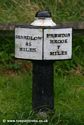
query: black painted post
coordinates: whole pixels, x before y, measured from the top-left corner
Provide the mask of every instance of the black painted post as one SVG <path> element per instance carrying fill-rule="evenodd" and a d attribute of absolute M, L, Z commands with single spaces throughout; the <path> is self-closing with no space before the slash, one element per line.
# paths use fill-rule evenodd
<path fill-rule="evenodd" d="M 53 62 L 54 60 L 71 59 L 72 55 L 72 28 L 69 28 L 57 29 L 56 25 L 53 21 L 51 17 L 51 14 L 47 11 L 39 11 L 41 12 L 37 12 L 35 20 L 31 23 L 31 25 L 24 27 L 26 26 L 20 26 L 16 27 L 15 32 L 15 56 L 16 58 L 27 59 L 32 59 L 33 67 L 33 72 L 32 70 L 33 75 L 32 92 L 32 107 L 34 111 L 41 111 L 39 112 L 54 110 L 54 96 L 53 78 Z"/>
<path fill-rule="evenodd" d="M 33 63 L 33 77 L 32 92 L 32 106 L 33 110 L 38 112 L 39 110 L 40 112 L 54 110 L 54 93 L 53 88 L 54 90 L 53 83 L 53 61 L 47 60 L 49 61 L 45 61 L 44 58 L 44 54 L 43 54 L 42 57 L 43 60 L 35 61 L 31 62 Z M 50 13 L 47 11 L 41 11 L 36 13 L 36 18 L 40 20 L 38 22 L 36 19 L 36 21 L 31 24 L 34 26 L 39 26 L 43 29 L 47 26 L 52 26 L 50 27 L 57 25 L 52 21 L 50 20 L 50 23 L 48 19 L 45 24 L 44 21 L 45 20 L 49 18 L 50 19 L 51 17 L 51 13 Z M 44 53 L 44 43 L 45 42 L 47 41 L 44 41 L 44 38 L 43 39 L 43 53 Z M 43 32 L 43 36 L 44 37 L 44 31 Z M 37 21 L 37 24 L 36 22 Z"/>
<path fill-rule="evenodd" d="M 51 61 L 33 61 L 33 78 L 32 93 L 32 102 L 33 110 L 36 111 L 49 111 L 54 109 L 54 96 L 53 87 L 54 89 L 53 84 L 53 62 Z"/>

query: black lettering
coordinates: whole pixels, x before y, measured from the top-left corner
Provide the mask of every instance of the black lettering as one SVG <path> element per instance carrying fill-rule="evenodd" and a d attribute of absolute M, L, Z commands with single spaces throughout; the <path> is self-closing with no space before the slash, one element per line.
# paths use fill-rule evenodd
<path fill-rule="evenodd" d="M 54 52 L 50 52 L 50 55 L 67 55 L 67 51 L 56 51 Z"/>
<path fill-rule="evenodd" d="M 19 48 L 20 51 L 31 52 L 36 52 L 36 48 Z"/>
<path fill-rule="evenodd" d="M 60 45 L 58 45 L 57 47 L 59 50 L 60 46 Z"/>
<path fill-rule="evenodd" d="M 26 46 L 31 46 L 31 42 L 26 42 Z"/>
<path fill-rule="evenodd" d="M 36 52 L 36 48 L 30 48 L 30 52 Z"/>
<path fill-rule="evenodd" d="M 67 34 L 46 34 L 47 38 L 51 38 L 60 37 L 70 37 L 70 33 L 65 33 Z"/>
<path fill-rule="evenodd" d="M 52 44 L 59 43 L 67 43 L 67 39 L 63 39 L 65 40 L 50 40 L 51 45 Z"/>
<path fill-rule="evenodd" d="M 50 55 L 54 55 L 54 52 L 50 52 Z"/>
<path fill-rule="evenodd" d="M 18 49 L 21 51 L 22 51 L 22 48 Z"/>
<path fill-rule="evenodd" d="M 17 39 L 21 39 L 32 40 L 41 40 L 42 38 L 43 37 L 37 36 L 33 37 L 35 36 L 27 36 L 17 35 L 15 36 Z"/>

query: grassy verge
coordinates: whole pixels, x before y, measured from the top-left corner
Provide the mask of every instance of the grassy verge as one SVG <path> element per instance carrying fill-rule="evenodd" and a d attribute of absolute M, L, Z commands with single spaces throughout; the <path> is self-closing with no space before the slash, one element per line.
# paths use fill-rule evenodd
<path fill-rule="evenodd" d="M 32 111 L 32 67 L 31 63 L 27 61 L 17 60 L 14 57 L 14 44 L 13 33 L 9 32 L 2 32 L 1 30 L 0 37 L 1 46 L 0 49 L 0 125 L 3 125 L 2 120 L 5 119 L 34 119 L 36 118 L 33 112 Z M 73 38 L 73 56 L 72 60 L 64 61 L 56 61 L 54 64 L 54 86 L 55 98 L 54 96 L 55 102 L 55 113 L 48 118 L 49 120 L 48 125 L 75 125 L 83 125 L 84 123 L 84 73 L 84 55 L 83 57 L 84 49 L 83 47 L 84 43 L 84 36 L 80 36 L 74 35 Z M 17 124 L 13 124 L 16 125 L 20 125 L 19 123 Z"/>
<path fill-rule="evenodd" d="M 58 118 L 57 124 L 60 125 L 62 124 L 67 125 L 72 125 L 70 124 L 77 125 L 83 125 L 84 121 L 84 112 L 83 108 L 84 110 L 84 104 L 83 106 L 84 100 L 83 101 L 84 95 L 84 77 L 80 75 L 77 75 L 73 73 L 71 73 L 71 74 L 63 76 L 59 77 L 61 76 L 56 75 L 55 78 L 56 78 L 55 81 L 55 90 L 54 88 L 55 94 L 55 108 L 56 114 Z M 52 120 L 56 120 L 56 116 L 55 118 Z"/>
<path fill-rule="evenodd" d="M 70 73 L 67 75 L 60 75 L 59 77 L 58 73 L 54 73 L 54 83 L 55 101 L 55 114 L 50 117 L 49 118 L 49 122 L 46 124 L 52 125 L 56 125 L 54 124 L 61 125 L 83 125 L 84 121 L 84 99 L 84 79 L 83 75 L 74 73 Z M 32 86 L 32 76 L 31 72 L 25 72 L 27 73 L 14 74 L 9 76 L 6 74 L 1 75 L 0 78 L 0 124 L 2 125 L 2 120 L 5 119 L 35 119 L 35 117 L 32 113 L 32 100 L 31 96 Z"/>
<path fill-rule="evenodd" d="M 31 102 L 31 85 L 32 87 L 31 82 L 32 82 L 31 77 L 31 73 L 28 72 L 25 74 L 26 73 L 18 75 L 10 73 L 12 74 L 10 76 L 5 74 L 6 75 L 1 75 L 0 78 L 0 120 L 3 119 L 22 119 L 25 113 L 29 115 L 29 113 L 31 110 L 32 105 Z"/>
<path fill-rule="evenodd" d="M 35 117 L 32 111 L 32 72 L 32 67 L 31 63 L 27 61 L 15 60 L 14 57 L 14 41 L 13 32 L 8 32 L 1 31 L 0 34 L 0 125 L 3 125 L 2 120 L 5 119 L 35 119 Z M 48 125 L 83 125 L 84 123 L 84 54 L 83 56 L 84 50 L 84 36 L 80 36 L 80 34 L 76 35 L 78 36 L 73 36 L 73 59 L 68 61 L 59 61 L 55 62 L 54 67 L 54 77 L 55 107 L 55 112 L 49 119 Z M 39 10 L 43 9 L 48 9 L 51 11 L 53 19 L 57 22 L 72 21 L 84 21 L 84 1 L 82 0 L 72 0 L 68 1 L 64 0 L 49 0 L 43 1 L 35 0 L 29 1 L 31 0 L 20 0 L 22 1 L 16 0 L 2 0 L 4 1 L 0 1 L 0 23 L 30 23 L 34 19 L 35 13 Z M 35 123 L 33 124 L 37 124 L 39 123 Z M 10 124 L 9 122 L 8 125 Z"/>

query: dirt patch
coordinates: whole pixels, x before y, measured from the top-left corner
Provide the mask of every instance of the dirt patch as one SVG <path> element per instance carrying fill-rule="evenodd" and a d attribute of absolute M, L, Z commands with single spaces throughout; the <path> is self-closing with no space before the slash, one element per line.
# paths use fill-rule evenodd
<path fill-rule="evenodd" d="M 69 71 L 70 74 L 82 76 L 81 75 L 83 76 L 84 74 L 84 68 L 82 66 L 78 65 L 76 68 Z"/>
<path fill-rule="evenodd" d="M 29 63 L 18 61 L 18 64 L 16 61 L 14 64 L 10 65 L 7 67 L 1 67 L 0 65 L 0 74 L 2 75 L 13 76 L 24 73 L 29 72 L 31 72 L 32 68 L 32 64 L 30 63 Z"/>

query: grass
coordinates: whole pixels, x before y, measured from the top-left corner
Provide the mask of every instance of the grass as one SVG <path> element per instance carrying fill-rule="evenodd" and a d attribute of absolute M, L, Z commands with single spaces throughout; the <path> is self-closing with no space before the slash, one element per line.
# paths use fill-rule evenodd
<path fill-rule="evenodd" d="M 56 93 L 55 98 L 55 107 L 56 113 L 59 117 L 59 124 L 64 121 L 64 124 L 70 125 L 71 124 L 76 125 L 80 125 L 84 124 L 84 109 L 83 111 L 84 107 L 83 103 L 84 97 L 84 77 L 80 75 L 70 74 L 69 75 L 63 76 L 61 77 L 57 75 L 56 76 L 57 79 L 55 79 L 55 95 Z"/>
<path fill-rule="evenodd" d="M 0 76 L 0 120 L 3 119 L 11 119 L 15 118 L 15 120 L 18 116 L 18 119 L 22 119 L 21 118 L 24 114 L 25 112 L 26 114 L 29 113 L 31 110 L 31 105 L 32 107 L 31 100 L 31 80 L 32 82 L 31 77 L 31 73 L 27 72 L 29 73 L 24 74 L 16 75 L 13 74 L 9 76 L 7 75 L 8 76 L 4 75 Z"/>
<path fill-rule="evenodd" d="M 80 74 L 75 74 L 74 72 L 74 75 L 71 73 L 67 75 L 64 76 L 64 75 L 59 76 L 58 73 L 54 73 L 54 83 L 55 101 L 55 114 L 51 116 L 51 119 L 50 119 L 48 124 L 55 125 L 55 123 L 58 125 L 62 125 L 60 124 L 67 125 L 83 125 L 84 121 L 84 99 L 84 77 Z M 24 73 L 14 74 L 9 76 L 6 74 L 2 74 L 0 77 L 0 119 L 1 123 L 0 124 L 2 124 L 2 120 L 5 119 L 35 119 L 35 118 L 31 111 L 32 109 L 32 104 L 31 100 L 32 100 L 31 96 L 32 86 L 32 76 L 31 72 L 26 72 L 23 74 Z"/>
<path fill-rule="evenodd" d="M 2 2 L 1 0 L 0 4 L 1 2 L 0 7 L 0 16 L 1 14 L 0 19 L 0 23 L 20 23 L 25 22 L 23 23 L 28 23 L 33 20 L 33 18 L 36 12 L 39 8 L 39 6 L 38 5 L 34 3 L 34 5 L 33 3 L 31 7 L 31 3 L 30 5 L 27 1 L 10 0 L 9 1 L 5 0 L 5 2 Z"/>
<path fill-rule="evenodd" d="M 46 9 L 50 11 L 51 11 L 53 19 L 55 22 L 59 22 L 72 21 L 70 22 L 75 21 L 84 21 L 84 0 L 69 0 L 71 1 L 65 0 L 45 0 L 47 1 L 43 0 L 42 1 L 36 0 L 31 0 L 33 1 L 27 0 L 23 0 L 25 1 L 21 0 L 20 1 L 18 0 L 2 0 L 4 1 L 0 1 L 0 23 L 31 23 L 34 19 L 35 13 L 40 10 L 44 10 Z"/>
<path fill-rule="evenodd" d="M 14 38 L 13 36 L 14 32 L 2 31 L 0 33 L 0 40 L 1 44 L 0 51 L 0 125 L 1 125 L 5 124 L 1 121 L 4 119 L 38 119 L 32 111 L 32 67 L 31 62 L 23 60 L 16 60 L 14 57 Z M 49 120 L 48 125 L 75 125 L 83 125 L 84 123 L 84 73 L 84 55 L 83 57 L 84 50 L 83 46 L 84 42 L 84 37 L 82 34 L 79 38 L 79 34 L 73 36 L 73 56 L 72 60 L 62 61 L 56 61 L 54 64 L 54 86 L 55 98 L 54 96 L 55 102 L 55 113 L 48 118 Z M 19 123 L 17 123 L 13 125 L 22 125 Z M 10 123 L 7 124 L 10 125 Z"/>
<path fill-rule="evenodd" d="M 31 62 L 23 60 L 16 60 L 14 57 L 14 32 L 6 31 L 0 31 L 0 125 L 6 124 L 1 121 L 4 119 L 38 119 L 32 111 L 32 66 Z M 76 35 L 73 35 L 73 56 L 72 60 L 62 61 L 56 61 L 54 64 L 54 97 L 55 103 L 54 101 L 55 110 L 54 114 L 50 115 L 48 118 L 49 122 L 45 124 L 52 125 L 83 125 L 84 123 L 84 53 L 84 36 L 79 34 Z M 55 22 L 76 21 L 84 21 L 84 0 L 69 0 L 71 1 L 65 0 L 41 0 L 43 1 L 35 0 L 31 0 L 33 1 L 27 0 L 4 0 L 2 1 L 0 0 L 0 23 L 31 23 L 34 19 L 35 13 L 39 10 L 43 10 L 47 9 L 51 11 L 53 19 Z M 8 125 L 28 125 L 25 123 L 8 123 Z M 43 125 L 43 123 L 34 123 L 34 125 L 41 124 Z M 29 124 L 32 125 L 32 123 Z"/>

